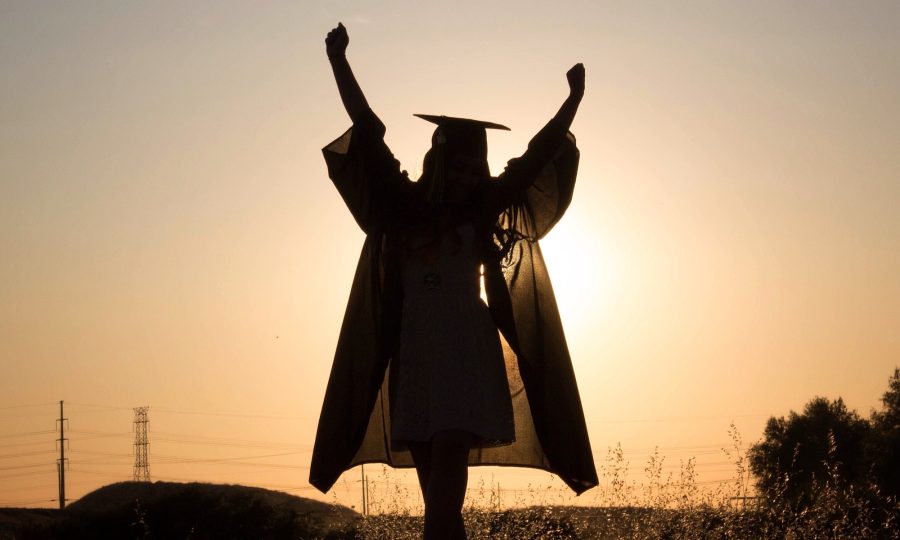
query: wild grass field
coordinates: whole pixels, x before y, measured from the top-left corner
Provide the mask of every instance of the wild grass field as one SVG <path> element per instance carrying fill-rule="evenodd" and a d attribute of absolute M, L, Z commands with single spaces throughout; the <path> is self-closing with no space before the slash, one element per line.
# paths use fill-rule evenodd
<path fill-rule="evenodd" d="M 732 426 L 730 432 L 733 446 L 722 450 L 734 467 L 732 480 L 711 489 L 699 483 L 693 459 L 686 460 L 675 474 L 663 472 L 664 457 L 655 452 L 645 461 L 642 481 L 628 480 L 630 465 L 620 447 L 609 449 L 604 461 L 598 464 L 601 483 L 594 491 L 590 506 L 560 505 L 558 491 L 537 487 L 520 496 L 513 507 L 505 510 L 498 508 L 499 494 L 488 490 L 480 492 L 481 497 L 468 497 L 463 519 L 470 539 L 885 539 L 900 539 L 900 505 L 897 500 L 882 495 L 875 486 L 860 490 L 846 482 L 840 472 L 840 463 L 831 458 L 826 464 L 827 475 L 814 482 L 810 499 L 801 506 L 785 497 L 792 479 L 785 476 L 781 490 L 772 497 L 757 496 L 751 484 L 747 458 L 738 431 Z M 422 519 L 395 502 L 405 500 L 401 492 L 395 497 L 382 497 L 373 514 L 360 520 L 356 538 L 375 539 L 416 539 L 421 537 Z"/>
<path fill-rule="evenodd" d="M 538 486 L 520 494 L 514 504 L 501 507 L 499 493 L 475 486 L 466 502 L 464 517 L 469 539 L 900 539 L 900 504 L 872 488 L 860 491 L 843 480 L 838 462 L 826 463 L 828 474 L 815 483 L 811 498 L 801 506 L 777 495 L 767 498 L 754 496 L 740 439 L 733 429 L 734 448 L 723 450 L 734 466 L 733 480 L 710 490 L 697 482 L 693 459 L 686 461 L 677 473 L 663 473 L 663 457 L 656 452 L 645 461 L 642 480 L 629 480 L 629 466 L 620 447 L 610 449 L 599 467 L 601 482 L 586 506 L 563 505 L 559 490 Z M 419 508 L 408 506 L 409 495 L 385 475 L 374 477 L 376 497 L 372 499 L 367 517 L 341 505 L 320 502 L 257 488 L 232 485 L 124 482 L 106 486 L 81 498 L 63 512 L 47 510 L 0 509 L 0 539 L 41 540 L 55 538 L 215 539 L 421 539 L 422 519 Z M 784 478 L 785 494 L 791 478 Z"/>
<path fill-rule="evenodd" d="M 900 539 L 900 505 L 896 499 L 882 495 L 874 485 L 860 487 L 843 478 L 834 440 L 824 464 L 825 475 L 814 480 L 807 498 L 800 502 L 787 496 L 794 480 L 789 474 L 780 480 L 780 488 L 765 496 L 755 494 L 746 456 L 738 431 L 731 426 L 732 447 L 722 451 L 733 466 L 732 480 L 712 488 L 699 482 L 693 458 L 683 462 L 677 472 L 664 472 L 665 457 L 654 451 L 646 460 L 640 481 L 633 478 L 621 447 L 610 448 L 598 466 L 600 485 L 574 507 L 556 486 L 535 486 L 517 494 L 515 502 L 503 501 L 497 488 L 471 486 L 463 514 L 469 539 Z M 315 539 L 400 540 L 421 538 L 422 524 L 421 507 L 409 504 L 418 495 L 392 480 L 388 468 L 370 478 L 373 487 L 366 517 L 350 508 L 254 487 L 198 483 L 122 482 L 105 486 L 81 498 L 63 511 L 44 509 L 0 509 L 0 540 L 91 539 Z"/>

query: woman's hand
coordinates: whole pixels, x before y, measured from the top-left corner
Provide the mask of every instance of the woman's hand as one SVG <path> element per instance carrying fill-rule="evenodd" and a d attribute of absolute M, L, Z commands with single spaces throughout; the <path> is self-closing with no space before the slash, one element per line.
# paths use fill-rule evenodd
<path fill-rule="evenodd" d="M 569 70 L 566 74 L 570 90 L 570 95 L 580 99 L 583 97 L 585 88 L 585 69 L 583 63 L 578 63 Z"/>
<path fill-rule="evenodd" d="M 329 59 L 345 56 L 346 50 L 349 43 L 349 38 L 345 27 L 339 22 L 338 26 L 331 30 L 328 34 L 325 41 L 326 45 L 326 52 Z"/>

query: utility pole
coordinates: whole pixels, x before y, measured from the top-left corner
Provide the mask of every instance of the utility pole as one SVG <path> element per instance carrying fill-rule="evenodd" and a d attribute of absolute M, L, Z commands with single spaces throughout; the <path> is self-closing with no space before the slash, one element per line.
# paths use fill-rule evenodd
<path fill-rule="evenodd" d="M 150 481 L 149 461 L 148 454 L 149 439 L 147 427 L 149 422 L 148 416 L 149 406 L 134 408 L 134 430 L 135 434 L 134 447 L 135 463 L 134 461 L 133 478 L 134 481 Z"/>
<path fill-rule="evenodd" d="M 361 465 L 362 506 L 363 514 L 364 516 L 368 516 L 368 495 L 367 482 L 365 474 L 364 465 Z"/>
<path fill-rule="evenodd" d="M 65 423 L 68 419 L 64 417 L 63 409 L 64 405 L 63 400 L 60 400 L 60 418 L 58 419 L 59 425 L 60 436 L 58 440 L 60 451 L 60 457 L 57 464 L 58 468 L 59 496 L 59 506 L 60 510 L 64 510 L 66 501 L 65 494 L 65 467 L 66 463 L 65 452 L 65 443 L 68 439 L 64 435 L 64 431 Z"/>

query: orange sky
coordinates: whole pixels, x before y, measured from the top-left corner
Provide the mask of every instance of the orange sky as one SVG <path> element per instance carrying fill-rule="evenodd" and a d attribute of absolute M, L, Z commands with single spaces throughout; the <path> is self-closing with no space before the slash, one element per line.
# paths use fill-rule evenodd
<path fill-rule="evenodd" d="M 542 244 L 560 305 L 597 461 L 620 441 L 638 473 L 650 449 L 658 445 L 671 462 L 696 454 L 702 480 L 711 482 L 731 476 L 721 454 L 732 419 L 748 443 L 758 438 L 767 417 L 798 409 L 814 395 L 838 396 L 865 415 L 875 406 L 900 358 L 900 218 L 900 98 L 900 6 L 892 2 L 619 3 L 461 2 L 451 10 L 408 2 L 277 2 L 4 4 L 0 9 L 0 303 L 0 504 L 55 505 L 54 423 L 60 398 L 66 400 L 71 432 L 70 499 L 131 474 L 131 407 L 150 405 L 152 476 L 263 485 L 313 497 L 306 481 L 309 449 L 362 236 L 325 174 L 320 148 L 349 127 L 324 54 L 323 36 L 341 19 L 350 32 L 349 57 L 370 103 L 388 127 L 387 141 L 405 168 L 417 174 L 432 130 L 412 112 L 484 118 L 509 125 L 513 131 L 490 135 L 492 169 L 497 172 L 555 112 L 567 93 L 565 71 L 577 61 L 587 66 L 587 94 L 572 129 L 582 153 L 578 183 L 570 212 Z M 548 481 L 548 476 L 489 470 L 510 487 Z M 355 503 L 356 470 L 327 499 Z"/>

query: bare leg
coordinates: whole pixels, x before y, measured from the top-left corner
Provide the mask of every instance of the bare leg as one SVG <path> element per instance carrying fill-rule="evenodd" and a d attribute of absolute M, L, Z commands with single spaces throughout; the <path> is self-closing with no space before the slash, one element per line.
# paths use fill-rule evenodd
<path fill-rule="evenodd" d="M 425 529 L 424 536 L 425 540 L 462 540 L 466 538 L 461 512 L 464 501 L 468 477 L 468 454 L 474 439 L 470 433 L 454 430 L 438 432 L 432 439 L 429 460 L 429 473 L 425 491 Z"/>
<path fill-rule="evenodd" d="M 416 470 L 420 487 L 424 501 L 427 493 L 428 483 L 431 471 L 431 442 L 414 442 L 412 441 L 408 443 L 408 447 L 412 455 Z"/>

